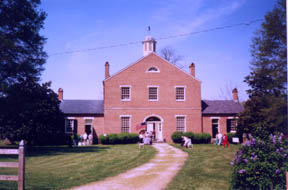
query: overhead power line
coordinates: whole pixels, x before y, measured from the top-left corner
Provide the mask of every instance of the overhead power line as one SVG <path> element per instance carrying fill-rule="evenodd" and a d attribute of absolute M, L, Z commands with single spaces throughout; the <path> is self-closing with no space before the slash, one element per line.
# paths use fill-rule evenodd
<path fill-rule="evenodd" d="M 255 19 L 257 20 L 253 20 L 239 23 L 230 25 L 216 27 L 208 29 L 192 32 L 179 34 L 162 37 L 156 38 L 156 40 L 165 40 L 174 38 L 178 38 L 192 35 L 209 32 L 231 28 L 242 26 L 249 26 L 255 23 L 263 21 L 265 19 Z M 71 54 L 85 52 L 94 51 L 104 49 L 119 47 L 127 46 L 137 44 L 142 43 L 142 41 L 135 41 L 131 42 L 117 44 L 104 46 L 94 47 L 96 48 L 83 49 L 68 51 L 58 52 L 50 54 L 49 56 L 53 56 L 67 54 Z"/>

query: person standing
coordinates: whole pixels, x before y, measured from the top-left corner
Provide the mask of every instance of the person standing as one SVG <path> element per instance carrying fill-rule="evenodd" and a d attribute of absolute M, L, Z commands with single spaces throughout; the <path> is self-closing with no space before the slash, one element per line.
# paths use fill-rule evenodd
<path fill-rule="evenodd" d="M 139 134 L 139 149 L 142 148 L 144 148 L 144 136 L 142 132 Z"/>
<path fill-rule="evenodd" d="M 219 131 L 218 136 L 218 141 L 219 139 L 218 144 L 220 147 L 222 143 L 222 137 L 223 137 L 221 133 Z"/>
<path fill-rule="evenodd" d="M 224 149 L 226 144 L 228 149 L 229 147 L 228 136 L 225 134 L 224 133 L 223 140 L 223 147 Z"/>

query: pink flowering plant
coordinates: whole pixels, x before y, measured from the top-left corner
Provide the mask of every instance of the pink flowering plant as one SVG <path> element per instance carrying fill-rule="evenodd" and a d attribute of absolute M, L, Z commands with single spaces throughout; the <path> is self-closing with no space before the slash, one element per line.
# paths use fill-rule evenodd
<path fill-rule="evenodd" d="M 235 153 L 233 162 L 230 163 L 233 165 L 232 182 L 232 189 L 242 190 L 251 189 L 259 190 L 264 189 L 286 189 L 286 183 L 285 179 L 286 171 L 288 171 L 288 141 L 283 139 L 283 134 L 279 135 L 270 135 L 269 140 L 265 141 L 259 139 L 253 138 L 250 134 L 249 139 L 243 147 L 239 151 Z"/>

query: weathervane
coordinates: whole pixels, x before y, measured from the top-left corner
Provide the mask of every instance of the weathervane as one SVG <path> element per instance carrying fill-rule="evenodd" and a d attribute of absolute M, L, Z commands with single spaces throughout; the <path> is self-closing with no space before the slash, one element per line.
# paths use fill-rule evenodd
<path fill-rule="evenodd" d="M 148 35 L 150 36 L 151 27 L 149 26 L 147 27 Z"/>

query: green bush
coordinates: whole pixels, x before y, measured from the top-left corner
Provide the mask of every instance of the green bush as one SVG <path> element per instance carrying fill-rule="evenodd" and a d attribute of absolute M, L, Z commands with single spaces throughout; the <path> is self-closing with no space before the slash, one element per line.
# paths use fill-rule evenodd
<path fill-rule="evenodd" d="M 183 132 L 179 132 L 178 131 L 174 132 L 171 136 L 171 137 L 174 143 L 182 143 L 182 138 L 180 137 L 184 135 L 184 133 Z"/>
<path fill-rule="evenodd" d="M 202 138 L 203 142 L 201 143 L 206 144 L 207 144 L 211 142 L 211 135 L 207 133 L 202 133 Z"/>
<path fill-rule="evenodd" d="M 128 143 L 131 144 L 137 143 L 139 140 L 139 135 L 137 134 L 130 133 L 128 136 Z"/>
<path fill-rule="evenodd" d="M 182 139 L 181 136 L 185 136 L 189 138 L 191 138 L 193 144 L 206 144 L 210 143 L 211 139 L 211 135 L 207 133 L 201 133 L 195 134 L 192 132 L 185 132 L 187 133 L 179 132 L 174 132 L 171 136 L 172 139 L 174 143 L 182 143 Z"/>
<path fill-rule="evenodd" d="M 185 136 L 191 139 L 192 141 L 194 137 L 194 133 L 192 132 L 187 132 L 183 134 L 185 135 L 183 136 Z"/>
<path fill-rule="evenodd" d="M 100 135 L 99 139 L 102 144 L 130 144 L 137 143 L 139 139 L 138 134 L 128 133 L 122 133 L 118 134 L 109 134 L 105 136 L 104 135 Z"/>
<path fill-rule="evenodd" d="M 109 137 L 107 134 L 106 136 L 102 134 L 103 135 L 100 135 L 99 139 L 102 144 L 109 144 Z"/>
<path fill-rule="evenodd" d="M 282 139 L 282 136 L 271 135 L 269 141 L 264 141 L 256 139 L 252 137 L 246 143 L 234 156 L 234 161 L 230 163 L 234 166 L 232 176 L 232 189 L 242 190 L 251 189 L 286 189 L 285 184 L 285 174 L 288 169 L 288 141 Z"/>

